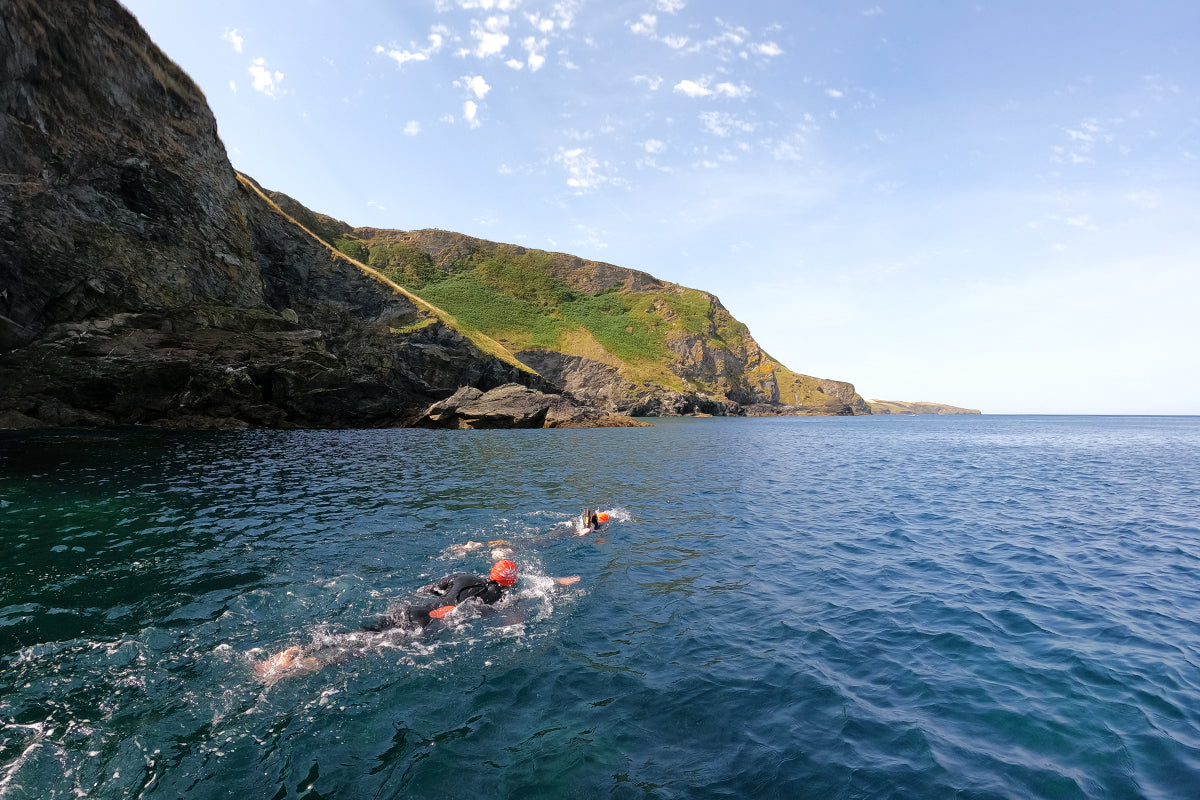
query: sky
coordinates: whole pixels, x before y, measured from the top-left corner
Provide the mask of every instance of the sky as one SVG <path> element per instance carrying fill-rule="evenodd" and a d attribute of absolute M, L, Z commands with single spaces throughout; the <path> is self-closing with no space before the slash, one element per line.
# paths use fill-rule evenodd
<path fill-rule="evenodd" d="M 150 35 L 204 90 L 233 165 L 265 185 L 354 226 L 441 229 L 608 262 L 713 293 L 771 355 L 796 372 L 852 382 L 866 398 L 942 402 L 1000 414 L 1200 414 L 1200 57 L 1200 5 L 1193 0 L 1046 0 L 810 2 L 806 0 L 365 0 L 348 4 L 327 0 L 125 0 Z"/>

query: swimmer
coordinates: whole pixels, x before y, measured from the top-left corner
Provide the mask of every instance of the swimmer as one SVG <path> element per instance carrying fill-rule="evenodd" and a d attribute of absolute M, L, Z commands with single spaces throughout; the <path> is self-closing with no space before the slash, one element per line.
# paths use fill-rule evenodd
<path fill-rule="evenodd" d="M 254 665 L 256 675 L 269 684 L 286 675 L 316 671 L 330 664 L 343 662 L 357 654 L 362 648 L 364 634 L 384 632 L 397 629 L 415 633 L 425 630 L 435 620 L 440 620 L 460 608 L 483 611 L 504 597 L 517 580 L 517 567 L 511 560 L 503 559 L 495 563 L 487 578 L 464 572 L 450 574 L 418 590 L 419 595 L 431 595 L 438 599 L 405 604 L 386 613 L 376 622 L 363 626 L 358 632 L 340 635 L 341 646 L 289 647 Z M 567 586 L 580 582 L 580 575 L 552 578 L 558 585 Z"/>
<path fill-rule="evenodd" d="M 598 509 L 593 510 L 586 507 L 581 514 L 579 534 L 581 536 L 591 531 L 599 530 L 601 526 L 609 521 L 611 515 Z"/>

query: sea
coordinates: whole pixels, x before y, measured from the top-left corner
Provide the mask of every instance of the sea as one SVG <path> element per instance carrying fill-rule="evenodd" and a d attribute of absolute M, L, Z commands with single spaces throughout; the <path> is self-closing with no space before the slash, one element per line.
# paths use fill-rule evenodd
<path fill-rule="evenodd" d="M 176 432 L 143 428 L 0 431 L 0 800 L 67 798 L 884 798 L 1198 798 L 1200 790 L 1200 417 L 982 416 L 658 419 L 644 429 L 475 431 L 412 430 Z M 361 631 L 445 573 L 486 571 L 505 554 L 519 566 L 517 585 L 489 614 L 454 611 L 433 631 Z M 340 655 L 312 669 L 263 670 L 264 662 L 287 648 Z M 577 518 L 586 506 L 611 515 L 601 530 L 580 534 Z"/>

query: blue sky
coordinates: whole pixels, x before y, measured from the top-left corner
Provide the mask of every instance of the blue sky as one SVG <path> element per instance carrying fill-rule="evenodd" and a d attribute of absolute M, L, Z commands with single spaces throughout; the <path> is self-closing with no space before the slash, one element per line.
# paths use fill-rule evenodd
<path fill-rule="evenodd" d="M 995 413 L 1200 413 L 1200 57 L 1200 5 L 1193 0 L 1134 2 L 850 2 L 666 0 L 406 0 L 399 2 L 130 0 L 126 4 L 165 52 L 188 71 L 206 93 L 233 165 L 265 184 L 353 225 L 403 229 L 435 227 L 618 264 L 715 293 L 765 349 L 797 372 L 851 381 L 866 398 L 942 401 Z"/>

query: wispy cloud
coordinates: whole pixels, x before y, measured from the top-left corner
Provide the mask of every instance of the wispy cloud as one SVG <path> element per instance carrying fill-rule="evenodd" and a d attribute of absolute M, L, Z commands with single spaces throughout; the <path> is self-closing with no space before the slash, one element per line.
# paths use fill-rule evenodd
<path fill-rule="evenodd" d="M 580 237 L 574 244 L 593 249 L 604 249 L 609 246 L 605 240 L 603 232 L 582 224 L 576 224 L 576 230 Z"/>
<path fill-rule="evenodd" d="M 636 75 L 633 79 L 634 85 L 645 85 L 651 91 L 657 91 L 661 86 L 663 82 L 663 78 L 659 76 Z"/>
<path fill-rule="evenodd" d="M 465 10 L 482 10 L 487 11 L 496 10 L 505 12 L 515 10 L 520 4 L 520 0 L 458 0 L 458 7 Z"/>
<path fill-rule="evenodd" d="M 719 137 L 725 138 L 737 133 L 752 133 L 756 128 L 756 124 L 727 112 L 712 111 L 699 114 L 706 130 Z"/>
<path fill-rule="evenodd" d="M 383 54 L 396 61 L 397 65 L 401 67 L 408 62 L 420 62 L 427 61 L 442 48 L 448 31 L 444 28 L 437 26 L 429 33 L 427 46 L 421 48 L 411 45 L 410 49 L 402 50 L 396 47 L 387 48 L 378 44 L 375 49 L 376 54 Z"/>
<path fill-rule="evenodd" d="M 606 184 L 621 184 L 620 180 L 616 178 L 613 169 L 607 164 L 600 161 L 590 149 L 582 147 L 568 149 L 561 146 L 552 160 L 565 171 L 567 178 L 566 183 L 577 194 L 587 194 Z"/>
<path fill-rule="evenodd" d="M 689 44 L 690 40 L 688 36 L 679 34 L 659 35 L 657 30 L 658 18 L 655 14 L 647 13 L 641 15 L 635 20 L 626 23 L 632 33 L 664 44 L 668 47 L 675 50 L 681 50 Z"/>
<path fill-rule="evenodd" d="M 415 136 L 420 133 L 420 124 L 416 121 L 408 121 L 403 130 L 404 135 Z"/>
<path fill-rule="evenodd" d="M 221 38 L 226 41 L 230 42 L 236 53 L 241 53 L 243 49 L 244 38 L 239 33 L 237 29 L 230 29 L 223 34 Z"/>

